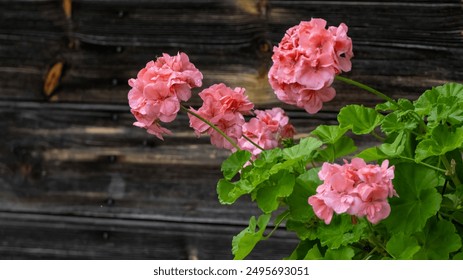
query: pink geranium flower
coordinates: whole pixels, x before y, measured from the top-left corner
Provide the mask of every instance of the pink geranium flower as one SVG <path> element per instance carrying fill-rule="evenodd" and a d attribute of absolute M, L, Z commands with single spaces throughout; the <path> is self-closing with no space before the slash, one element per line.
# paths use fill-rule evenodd
<path fill-rule="evenodd" d="M 204 90 L 198 95 L 203 100 L 203 104 L 198 110 L 190 109 L 193 112 L 199 115 L 219 128 L 236 143 L 242 134 L 242 127 L 245 122 L 243 114 L 249 114 L 254 106 L 248 99 L 243 88 L 238 88 L 232 89 L 222 83 L 215 84 Z M 189 114 L 190 121 L 190 125 L 198 136 L 204 133 L 210 135 L 212 144 L 220 148 L 224 148 L 234 150 L 234 147 L 212 128 L 204 122 L 193 115 Z"/>
<path fill-rule="evenodd" d="M 330 224 L 331 221 L 333 216 L 333 209 L 325 204 L 325 202 L 320 195 L 314 195 L 310 197 L 309 197 L 308 201 L 311 206 L 312 206 L 315 213 L 320 219 L 323 219 L 326 224 Z"/>
<path fill-rule="evenodd" d="M 262 111 L 263 110 L 255 110 L 255 112 L 256 118 L 260 120 L 266 124 L 268 128 L 272 133 L 276 133 L 280 131 L 284 126 L 288 125 L 289 121 L 288 117 L 285 113 L 283 109 L 276 107 L 271 109 Z"/>
<path fill-rule="evenodd" d="M 278 146 L 278 142 L 275 136 L 264 122 L 256 118 L 252 118 L 251 120 L 243 125 L 243 135 L 244 135 L 265 150 L 274 148 Z M 261 153 L 262 150 L 251 143 L 245 138 L 243 137 L 239 139 L 238 144 L 241 149 L 250 151 L 254 157 Z"/>
<path fill-rule="evenodd" d="M 191 96 L 191 88 L 202 86 L 202 74 L 189 60 L 188 56 L 183 53 L 179 53 L 175 56 L 171 56 L 164 54 L 155 61 L 148 62 L 145 67 L 138 72 L 137 78 L 128 80 L 131 89 L 128 94 L 128 100 L 131 111 L 137 120 L 134 125 L 147 129 L 147 131 L 161 139 L 163 134 L 170 134 L 170 131 L 160 126 L 160 122 L 170 122 L 175 119 L 180 108 L 180 101 L 187 101 Z"/>
<path fill-rule="evenodd" d="M 311 114 L 318 112 L 322 107 L 323 102 L 327 102 L 333 99 L 336 91 L 330 87 L 334 80 L 335 75 L 344 72 L 350 71 L 351 67 L 350 60 L 353 56 L 351 39 L 347 35 L 348 28 L 344 23 L 337 27 L 332 26 L 326 29 L 326 20 L 315 18 L 310 21 L 303 21 L 298 25 L 288 29 L 280 44 L 273 49 L 274 53 L 272 57 L 273 64 L 268 73 L 269 81 L 277 96 L 283 102 L 303 108 Z"/>
<path fill-rule="evenodd" d="M 135 122 L 134 125 L 139 127 L 147 129 L 147 132 L 154 135 L 160 139 L 163 140 L 163 135 L 170 135 L 172 134 L 171 131 L 165 128 L 160 126 L 158 122 L 153 122 L 151 125 L 147 126 L 146 125 L 146 124 L 139 122 Z"/>
<path fill-rule="evenodd" d="M 345 213 L 359 217 L 366 216 L 369 221 L 375 224 L 384 219 L 390 214 L 390 206 L 386 198 L 397 196 L 392 184 L 392 180 L 394 177 L 394 167 L 388 167 L 388 160 L 384 161 L 381 166 L 376 165 L 366 164 L 364 160 L 359 158 L 353 158 L 350 164 L 347 162 L 343 165 L 324 163 L 318 175 L 320 179 L 324 181 L 322 185 L 318 186 L 316 195 L 310 197 L 308 202 L 313 208 L 316 215 L 328 224 L 331 219 L 328 214 L 327 207 L 338 214 Z"/>
<path fill-rule="evenodd" d="M 295 133 L 294 127 L 289 123 L 289 119 L 284 110 L 277 107 L 276 108 L 265 110 L 255 110 L 256 117 L 250 119 L 250 121 L 243 125 L 243 135 L 248 138 L 243 137 L 239 139 L 238 144 L 241 149 L 250 151 L 254 158 L 263 151 L 259 148 L 266 150 L 278 147 L 282 140 L 288 138 L 292 138 Z M 250 139 L 256 144 L 260 146 L 260 148 L 257 147 L 247 140 Z"/>
<path fill-rule="evenodd" d="M 266 124 L 267 128 L 273 133 L 275 138 L 279 142 L 284 139 L 289 138 L 293 138 L 296 132 L 294 126 L 289 122 L 289 118 L 286 113 L 283 109 L 278 107 L 273 107 L 275 108 L 264 110 L 265 111 L 259 110 L 255 110 L 256 118 Z"/>

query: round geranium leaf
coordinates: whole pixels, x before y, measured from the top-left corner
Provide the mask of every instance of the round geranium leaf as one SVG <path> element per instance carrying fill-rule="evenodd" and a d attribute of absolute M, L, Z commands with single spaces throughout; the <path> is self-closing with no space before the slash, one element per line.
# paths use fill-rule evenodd
<path fill-rule="evenodd" d="M 348 105 L 341 109 L 338 115 L 338 120 L 341 128 L 350 128 L 354 134 L 360 135 L 367 134 L 373 131 L 376 127 L 380 125 L 384 117 L 373 109 L 369 108 L 359 105 Z"/>
<path fill-rule="evenodd" d="M 395 189 L 399 197 L 390 198 L 391 211 L 390 215 L 384 222 L 391 233 L 397 233 L 401 232 L 408 234 L 422 230 L 426 224 L 426 221 L 432 216 L 436 214 L 439 209 L 442 198 L 436 189 L 440 182 L 440 175 L 435 171 L 417 164 L 411 163 L 400 163 L 395 166 L 395 176 L 393 183 Z"/>

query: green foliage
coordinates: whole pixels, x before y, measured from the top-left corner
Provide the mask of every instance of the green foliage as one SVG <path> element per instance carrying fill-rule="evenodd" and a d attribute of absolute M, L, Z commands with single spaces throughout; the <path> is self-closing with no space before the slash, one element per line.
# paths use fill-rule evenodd
<path fill-rule="evenodd" d="M 449 259 L 449 254 L 456 251 L 461 248 L 461 237 L 456 232 L 455 226 L 451 222 L 444 220 L 437 221 L 436 219 L 430 219 L 425 229 L 416 235 L 420 241 L 421 245 L 421 250 L 415 255 L 415 259 L 433 259 L 438 260 Z"/>
<path fill-rule="evenodd" d="M 251 157 L 251 153 L 247 151 L 243 150 L 234 153 L 227 159 L 222 163 L 221 169 L 223 173 L 225 179 L 230 180 L 242 169 L 244 164 L 249 161 Z"/>
<path fill-rule="evenodd" d="M 319 148 L 323 143 L 315 138 L 311 137 L 307 137 L 307 138 L 302 139 L 299 144 L 283 150 L 283 154 L 285 159 L 290 160 L 305 158 L 310 159 L 308 158 L 312 158 L 317 148 Z"/>
<path fill-rule="evenodd" d="M 335 249 L 354 243 L 360 240 L 365 233 L 365 229 L 367 225 L 365 220 L 360 220 L 358 224 L 353 224 L 350 216 L 346 215 L 341 215 L 339 216 L 334 216 L 333 219 L 329 225 L 323 224 L 319 224 L 317 235 L 320 240 L 321 244 L 328 247 L 328 248 Z"/>
<path fill-rule="evenodd" d="M 443 155 L 448 152 L 456 149 L 462 147 L 463 139 L 463 127 L 459 127 L 454 129 L 452 129 L 440 124 L 433 128 L 428 138 L 422 141 L 417 145 L 416 150 L 416 160 L 421 161 L 429 157 L 434 156 L 438 156 Z"/>
<path fill-rule="evenodd" d="M 341 109 L 338 115 L 338 120 L 340 127 L 345 128 L 351 129 L 353 133 L 358 135 L 367 134 L 373 131 L 376 127 L 380 125 L 384 117 L 373 109 L 369 108 L 359 105 L 348 105 Z"/>
<path fill-rule="evenodd" d="M 339 125 L 320 125 L 298 142 L 286 142 L 285 147 L 261 152 L 259 157 L 251 161 L 249 152 L 239 151 L 230 156 L 222 165 L 223 178 L 218 182 L 217 189 L 219 200 L 222 204 L 232 204 L 242 196 L 250 196 L 262 213 L 258 219 L 252 217 L 247 228 L 234 237 L 232 242 L 235 259 L 244 259 L 259 241 L 269 238 L 272 232 L 264 236 L 267 225 L 271 223 L 277 228 L 283 223 L 286 229 L 296 234 L 301 241 L 287 259 L 463 259 L 461 236 L 463 232 L 463 85 L 451 83 L 427 91 L 415 101 L 400 99 L 396 102 L 389 100 L 373 109 L 358 105 L 348 105 L 341 109 L 338 116 Z M 395 168 L 393 184 L 398 196 L 389 199 L 391 210 L 389 216 L 374 226 L 363 217 L 352 217 L 347 214 L 335 214 L 328 225 L 317 217 L 307 199 L 316 193 L 318 187 L 323 183 L 317 175 L 323 162 L 342 162 L 343 158 L 353 154 L 358 150 L 352 135 L 371 134 L 379 140 L 377 145 L 365 148 L 354 156 L 369 162 L 388 160 Z"/>
<path fill-rule="evenodd" d="M 278 173 L 272 176 L 276 178 L 269 178 L 270 180 L 266 181 L 261 188 L 257 191 L 256 198 L 257 204 L 261 210 L 265 213 L 270 213 L 274 211 L 278 208 L 280 199 L 286 197 L 292 194 L 295 181 L 294 175 L 285 170 L 283 170 Z"/>
<path fill-rule="evenodd" d="M 322 183 L 318 178 L 318 169 L 311 169 L 306 172 L 298 176 L 296 180 L 296 184 L 293 191 L 290 195 L 286 200 L 289 210 L 291 214 L 291 219 L 297 221 L 306 221 L 314 216 L 313 212 L 310 206 L 307 202 L 309 196 L 315 194 L 317 187 Z"/>
<path fill-rule="evenodd" d="M 242 231 L 236 236 L 232 239 L 232 252 L 234 255 L 234 259 L 244 259 L 252 250 L 255 246 L 262 238 L 267 225 L 270 219 L 270 215 L 261 215 L 257 221 L 253 215 L 249 222 L 249 226 Z M 258 230 L 256 231 L 257 226 Z"/>
<path fill-rule="evenodd" d="M 340 126 L 328 125 L 321 125 L 312 131 L 312 134 L 318 136 L 320 140 L 324 143 L 333 144 L 337 142 L 348 130 L 347 128 L 341 128 Z"/>
<path fill-rule="evenodd" d="M 392 198 L 390 201 L 391 207 L 391 214 L 384 222 L 391 232 L 401 232 L 408 234 L 416 232 L 423 229 L 428 219 L 437 213 L 442 199 L 436 188 L 439 184 L 439 174 L 429 168 L 423 167 L 413 163 L 400 163 L 395 166 L 395 178 L 393 182 L 399 197 Z"/>
<path fill-rule="evenodd" d="M 325 258 L 323 259 L 330 260 L 350 260 L 353 258 L 355 253 L 354 252 L 353 248 L 349 247 L 340 247 L 342 248 L 332 249 L 328 249 L 325 254 Z"/>
<path fill-rule="evenodd" d="M 388 253 L 394 258 L 400 260 L 409 260 L 413 259 L 413 256 L 422 248 L 418 244 L 417 239 L 413 236 L 407 235 L 403 232 L 399 232 L 391 237 L 391 239 L 387 242 L 386 247 Z"/>
<path fill-rule="evenodd" d="M 447 83 L 447 84 L 425 91 L 414 103 L 416 113 L 423 117 L 428 117 L 431 126 L 438 122 L 444 123 L 448 121 L 453 124 L 461 126 L 463 119 L 462 120 L 463 112 L 463 85 L 455 83 Z"/>

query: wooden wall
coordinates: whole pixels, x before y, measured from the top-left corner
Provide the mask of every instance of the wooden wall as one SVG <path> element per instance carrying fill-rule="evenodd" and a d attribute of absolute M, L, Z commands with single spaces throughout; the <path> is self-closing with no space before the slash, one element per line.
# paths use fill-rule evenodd
<path fill-rule="evenodd" d="M 416 97 L 425 89 L 450 81 L 463 82 L 463 5 L 460 0 L 432 1 L 364 1 L 182 0 L 0 0 L 0 258 L 27 259 L 230 259 L 231 237 L 245 227 L 250 215 L 257 213 L 256 207 L 243 198 L 234 206 L 221 206 L 216 199 L 215 184 L 220 175 L 220 164 L 228 153 L 210 146 L 206 137 L 196 138 L 188 126 L 188 119 L 183 115 L 168 127 L 176 133 L 161 142 L 135 126 L 127 104 L 128 81 L 148 61 L 165 52 L 173 54 L 183 50 L 204 74 L 204 87 L 219 82 L 246 88 L 249 95 L 262 108 L 277 104 L 266 78 L 273 45 L 278 43 L 287 28 L 313 17 L 324 17 L 330 25 L 347 24 L 354 44 L 353 70 L 347 76 L 366 83 L 396 97 Z M 336 113 L 342 105 L 355 102 L 371 106 L 379 101 L 358 89 L 336 83 L 338 96 L 317 115 L 311 116 L 286 105 L 300 134 L 308 132 L 320 123 L 335 123 Z M 279 230 L 272 239 L 261 244 L 251 258 L 277 259 L 289 254 L 296 244 L 294 235 Z M 48 79 L 50 68 L 62 64 L 62 71 L 54 67 L 54 79 Z M 199 105 L 197 96 L 188 105 Z M 364 138 L 359 145 L 367 145 L 369 140 Z"/>

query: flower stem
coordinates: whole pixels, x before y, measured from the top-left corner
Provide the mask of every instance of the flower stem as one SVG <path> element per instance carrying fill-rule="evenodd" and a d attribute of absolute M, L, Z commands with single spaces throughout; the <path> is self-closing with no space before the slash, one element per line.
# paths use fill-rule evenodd
<path fill-rule="evenodd" d="M 248 141 L 253 145 L 259 149 L 263 151 L 264 151 L 264 148 L 263 148 L 248 137 L 247 136 L 243 134 L 242 137 L 246 139 Z"/>
<path fill-rule="evenodd" d="M 336 79 L 345 83 L 356 86 L 373 94 L 385 100 L 390 102 L 400 108 L 401 106 L 394 100 L 388 96 L 381 92 L 375 89 L 364 84 L 348 78 L 337 75 L 335 78 Z"/>
<path fill-rule="evenodd" d="M 435 170 L 439 172 L 445 173 L 447 171 L 444 169 L 442 169 L 426 163 L 422 162 L 417 162 L 413 159 L 408 157 L 403 156 L 399 156 L 399 158 L 413 162 L 417 164 L 419 164 L 427 167 L 431 169 Z"/>
<path fill-rule="evenodd" d="M 290 212 L 288 211 L 281 214 L 284 216 L 280 217 L 280 218 L 278 222 L 277 221 L 274 227 L 271 232 L 267 234 L 268 235 L 262 237 L 261 240 L 265 240 L 269 239 L 272 235 L 278 228 L 283 221 L 290 215 Z"/>
<path fill-rule="evenodd" d="M 370 222 L 367 222 L 370 233 L 369 240 L 377 249 L 377 251 L 383 251 L 383 255 L 392 257 L 387 250 L 385 246 L 382 242 L 382 241 L 377 238 L 375 234 L 375 231 L 373 227 Z"/>
<path fill-rule="evenodd" d="M 385 138 L 380 136 L 381 135 L 379 135 L 373 130 L 371 133 L 372 137 L 373 136 L 378 140 L 382 142 L 386 141 L 385 140 Z"/>
<path fill-rule="evenodd" d="M 227 135 L 220 129 L 209 121 L 198 114 L 190 110 L 182 105 L 180 105 L 182 110 L 187 113 L 192 115 L 205 123 L 220 134 L 222 136 L 235 148 L 238 150 L 241 150 L 237 144 Z"/>

